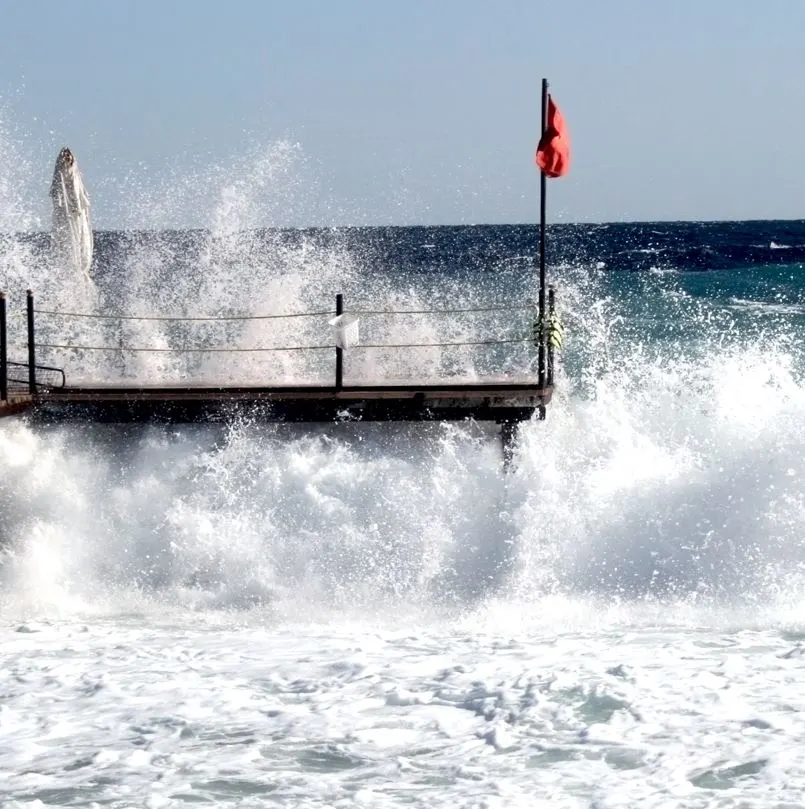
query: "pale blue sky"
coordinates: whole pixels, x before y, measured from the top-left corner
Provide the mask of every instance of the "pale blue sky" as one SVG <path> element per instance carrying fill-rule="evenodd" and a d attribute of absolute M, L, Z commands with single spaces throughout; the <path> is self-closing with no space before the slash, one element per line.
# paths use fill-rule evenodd
<path fill-rule="evenodd" d="M 805 1 L 793 0 L 556 0 L 229 0 L 2 0 L 0 34 L 0 156 L 7 165 L 0 181 L 19 189 L 23 208 L 46 223 L 48 179 L 59 147 L 66 143 L 77 153 L 93 201 L 95 227 L 182 225 L 208 226 L 234 198 L 246 225 L 469 223 L 534 221 L 538 175 L 534 167 L 540 78 L 546 75 L 571 128 L 574 164 L 569 177 L 549 182 L 551 221 L 805 217 Z M 286 174 L 269 171 L 281 138 L 297 145 Z"/>

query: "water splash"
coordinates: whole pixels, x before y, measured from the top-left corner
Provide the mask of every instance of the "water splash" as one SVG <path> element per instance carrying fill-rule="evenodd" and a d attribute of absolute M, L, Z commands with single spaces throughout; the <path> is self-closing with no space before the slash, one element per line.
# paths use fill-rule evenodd
<path fill-rule="evenodd" d="M 0 424 L 2 603 L 5 609 L 58 611 L 127 609 L 132 604 L 197 610 L 254 608 L 281 617 L 343 615 L 347 610 L 445 612 L 498 603 L 529 606 L 588 603 L 674 604 L 795 602 L 802 590 L 805 502 L 801 493 L 805 391 L 795 354 L 796 328 L 690 294 L 675 273 L 621 276 L 570 264 L 557 272 L 558 298 L 566 323 L 567 344 L 557 393 L 546 422 L 525 424 L 515 476 L 503 476 L 495 430 L 479 425 L 343 425 L 322 429 L 249 424 L 179 428 L 70 427 L 32 430 L 19 421 Z M 522 299 L 534 293 L 529 264 L 501 255 L 486 272 L 462 273 L 460 250 L 453 265 L 416 269 L 382 265 L 368 235 L 270 231 L 272 203 L 260 207 L 268 191 L 295 194 L 296 147 L 282 144 L 251 152 L 236 173 L 209 169 L 204 188 L 220 180 L 207 231 L 105 235 L 100 239 L 99 301 L 77 301 L 73 290 L 49 277 L 34 248 L 15 255 L 17 239 L 2 259 L 41 283 L 42 297 L 57 309 L 86 305 L 132 313 L 176 315 L 317 310 L 339 290 L 357 305 L 418 309 Z M 295 356 L 227 361 L 120 353 L 83 356 L 67 369 L 74 376 L 166 379 L 309 380 L 330 373 L 329 362 Z M 527 346 L 509 356 L 437 349 L 368 353 L 350 361 L 349 372 L 363 378 L 508 371 L 529 363 Z M 476 325 L 458 314 L 364 318 L 370 339 L 425 342 L 466 337 Z M 176 346 L 199 335 L 172 323 L 149 322 L 119 326 L 71 324 L 66 335 L 73 343 Z M 325 318 L 304 326 L 256 321 L 200 332 L 211 343 L 282 345 L 329 338 Z M 484 329 L 531 328 L 527 314 L 489 315 Z M 160 204 L 147 203 L 154 214 L 169 210 L 183 191 L 180 180 Z"/>
<path fill-rule="evenodd" d="M 30 239 L 20 238 L 20 234 L 26 234 L 41 227 L 41 221 L 32 211 L 23 191 L 31 187 L 34 173 L 29 159 L 22 151 L 19 144 L 24 141 L 12 126 L 8 108 L 4 102 L 0 101 L 0 290 L 12 292 L 24 289 L 24 280 L 34 265 L 36 252 L 33 248 Z"/>
<path fill-rule="evenodd" d="M 16 470 L 7 483 L 4 540 L 15 561 L 6 563 L 7 595 L 41 590 L 46 576 L 56 605 L 79 598 L 115 608 L 134 593 L 150 601 L 195 609 L 259 607 L 283 618 L 406 609 L 445 612 L 500 600 L 530 611 L 552 602 L 577 613 L 579 600 L 626 605 L 662 616 L 662 605 L 680 605 L 791 604 L 801 599 L 805 554 L 799 539 L 805 524 L 805 505 L 798 480 L 803 476 L 805 391 L 789 355 L 780 350 L 751 353 L 741 344 L 706 356 L 697 345 L 685 356 L 665 355 L 662 365 L 638 346 L 610 346 L 611 365 L 598 360 L 596 386 L 563 375 L 547 421 L 525 425 L 515 476 L 503 475 L 495 432 L 481 425 L 343 425 L 318 429 L 241 423 L 227 427 L 147 428 L 59 428 L 34 434 L 22 425 L 0 428 L 5 466 Z M 618 341 L 607 320 L 593 315 L 568 330 L 567 367 L 572 367 L 596 330 L 607 329 L 601 340 Z M 741 397 L 747 377 L 758 379 L 751 402 Z M 681 303 L 676 314 L 700 317 L 699 306 Z M 669 406 L 681 384 L 685 390 L 684 406 Z M 565 279 L 563 300 L 582 300 Z M 38 567 L 46 547 L 50 565 Z M 715 335 L 699 331 L 704 343 Z"/>

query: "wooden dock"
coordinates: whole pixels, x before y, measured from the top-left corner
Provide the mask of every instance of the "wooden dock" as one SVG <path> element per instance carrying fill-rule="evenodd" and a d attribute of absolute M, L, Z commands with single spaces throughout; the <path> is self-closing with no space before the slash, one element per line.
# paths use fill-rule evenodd
<path fill-rule="evenodd" d="M 223 385 L 211 383 L 148 385 L 91 381 L 70 384 L 62 368 L 37 364 L 37 349 L 60 350 L 73 359 L 78 351 L 162 351 L 174 349 L 118 346 L 78 346 L 68 340 L 37 344 L 32 292 L 27 293 L 27 343 L 16 348 L 24 348 L 27 361 L 7 359 L 5 296 L 0 296 L 0 416 L 25 414 L 32 422 L 49 423 L 76 421 L 107 423 L 188 423 L 223 422 L 243 417 L 264 422 L 318 423 L 348 421 L 454 421 L 470 419 L 501 424 L 505 442 L 511 439 L 515 425 L 536 415 L 542 419 L 553 394 L 553 346 L 546 332 L 536 331 L 525 338 L 443 343 L 450 346 L 497 345 L 503 343 L 526 343 L 536 347 L 541 338 L 547 363 L 540 373 L 512 376 L 477 378 L 462 382 L 457 379 L 434 379 L 374 384 L 352 384 L 344 378 L 344 354 L 351 349 L 337 334 L 332 345 L 245 348 L 237 346 L 235 351 L 296 351 L 331 350 L 334 356 L 333 384 Z M 38 314 L 71 317 L 136 319 L 136 316 L 43 311 Z M 342 316 L 344 299 L 338 295 L 334 312 L 302 313 L 277 317 Z M 357 345 L 357 349 L 378 348 L 410 349 L 424 344 L 377 346 Z M 234 350 L 222 347 L 176 348 L 176 352 Z M 272 318 L 273 315 L 243 316 L 243 320 Z M 186 318 L 190 320 L 215 320 L 211 318 Z M 549 305 L 553 312 L 553 293 Z M 354 328 L 354 316 L 348 323 Z"/>
<path fill-rule="evenodd" d="M 551 165 L 551 178 L 567 172 L 567 146 L 554 126 L 548 127 L 549 97 L 547 80 L 542 80 L 540 139 L 536 155 L 540 171 L 540 196 L 538 300 L 527 305 L 495 305 L 418 311 L 381 309 L 345 312 L 343 295 L 336 295 L 335 310 L 264 314 L 173 315 L 35 310 L 32 290 L 27 291 L 25 343 L 9 344 L 7 330 L 6 295 L 0 291 L 0 417 L 21 414 L 36 421 L 148 422 L 165 423 L 227 421 L 244 415 L 262 420 L 291 422 L 480 420 L 500 423 L 505 465 L 510 461 L 518 423 L 536 416 L 543 419 L 553 394 L 554 350 L 562 345 L 562 328 L 555 314 L 553 289 L 547 284 L 546 243 L 546 165 Z M 248 352 L 313 352 L 334 351 L 333 384 L 247 386 L 210 384 L 164 385 L 109 384 L 109 380 L 92 380 L 85 384 L 67 383 L 66 361 L 95 352 L 114 352 L 122 360 L 136 352 L 233 355 Z M 477 379 L 464 383 L 438 378 L 399 384 L 350 384 L 344 380 L 344 351 L 380 349 L 384 351 L 481 347 L 525 343 L 533 349 L 526 379 Z M 212 345 L 200 338 L 189 345 L 185 335 L 175 346 L 124 345 L 122 324 L 129 321 L 173 321 L 188 329 L 199 322 L 266 321 L 279 318 L 314 318 L 335 328 L 334 341 L 292 345 Z M 361 317 L 425 315 L 465 316 L 474 313 L 511 313 L 526 310 L 532 321 L 520 334 L 490 335 L 484 333 L 472 340 L 447 337 L 431 342 L 408 342 L 406 337 L 416 329 L 404 331 L 406 342 L 376 343 L 358 340 L 358 321 Z M 57 319 L 118 322 L 116 345 L 81 344 L 69 335 L 76 330 L 67 328 L 59 332 L 49 324 L 47 340 L 37 343 L 35 315 Z M 36 362 L 39 349 L 47 351 L 51 366 Z M 561 172 L 551 157 L 562 156 Z M 501 317 L 507 326 L 514 326 L 514 318 Z M 9 360 L 9 347 L 21 353 Z M 96 365 L 86 362 L 79 374 Z M 65 365 L 51 357 L 63 356 Z"/>

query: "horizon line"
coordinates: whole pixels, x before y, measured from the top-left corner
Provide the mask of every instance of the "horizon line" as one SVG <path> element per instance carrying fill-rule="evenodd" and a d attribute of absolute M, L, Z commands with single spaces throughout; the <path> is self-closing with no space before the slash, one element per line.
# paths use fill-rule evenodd
<path fill-rule="evenodd" d="M 285 231 L 387 229 L 491 228 L 498 227 L 540 227 L 537 221 L 519 221 L 521 222 L 428 224 L 371 224 L 303 225 L 270 225 L 246 228 L 235 232 L 239 233 L 261 231 Z M 581 221 L 565 221 L 548 223 L 547 227 L 581 227 L 585 226 L 638 225 L 725 224 L 750 224 L 783 222 L 792 223 L 805 223 L 805 217 L 795 218 L 706 219 L 587 220 Z M 163 228 L 123 226 L 92 229 L 95 234 L 135 232 L 210 232 L 211 228 L 207 226 L 171 226 Z M 33 230 L 0 231 L 1 235 L 26 236 L 52 233 L 49 229 Z"/>

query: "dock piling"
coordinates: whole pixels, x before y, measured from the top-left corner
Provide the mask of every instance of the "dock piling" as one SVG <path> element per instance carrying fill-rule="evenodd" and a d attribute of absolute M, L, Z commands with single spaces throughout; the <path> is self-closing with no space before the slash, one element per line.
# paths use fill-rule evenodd
<path fill-rule="evenodd" d="M 500 426 L 500 431 L 503 461 L 503 468 L 504 474 L 513 470 L 514 454 L 518 436 L 518 422 L 510 421 L 503 421 Z"/>

